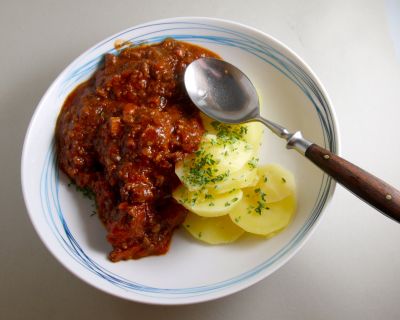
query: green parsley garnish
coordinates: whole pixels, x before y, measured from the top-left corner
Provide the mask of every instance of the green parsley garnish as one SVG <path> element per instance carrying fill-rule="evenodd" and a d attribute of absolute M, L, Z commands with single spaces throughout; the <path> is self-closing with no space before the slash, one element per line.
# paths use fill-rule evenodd
<path fill-rule="evenodd" d="M 224 124 L 220 122 L 216 121 L 212 121 L 214 122 L 211 122 L 211 126 L 216 130 L 216 134 L 219 139 L 225 144 L 231 144 L 237 141 L 238 140 L 243 140 L 245 134 L 246 136 L 248 129 L 245 125 L 236 126 L 238 125 L 232 125 Z"/>
<path fill-rule="evenodd" d="M 214 159 L 212 154 L 206 153 L 203 149 L 195 152 L 196 157 L 191 164 L 188 174 L 183 177 L 186 183 L 193 185 L 204 186 L 211 183 L 214 184 L 222 181 L 228 177 L 230 173 L 229 170 L 220 174 L 215 174 L 218 170 L 210 167 L 218 162 Z"/>
<path fill-rule="evenodd" d="M 80 192 L 86 198 L 91 199 L 89 200 L 94 200 L 95 198 L 95 194 L 91 189 L 87 187 L 83 187 L 77 186 L 75 182 L 74 181 L 70 181 L 68 184 L 68 187 L 75 186 L 76 191 Z"/>
<path fill-rule="evenodd" d="M 257 166 L 259 159 L 254 157 L 252 157 L 252 158 L 247 164 L 251 169 L 255 169 Z"/>

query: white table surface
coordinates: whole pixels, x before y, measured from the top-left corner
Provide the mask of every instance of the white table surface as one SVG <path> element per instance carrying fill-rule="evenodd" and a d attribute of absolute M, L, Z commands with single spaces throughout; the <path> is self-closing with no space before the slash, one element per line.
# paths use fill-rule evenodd
<path fill-rule="evenodd" d="M 336 110 L 340 127 L 342 155 L 400 188 L 400 143 L 398 131 L 400 124 L 400 4 L 397 0 L 383 1 L 342 0 L 330 1 L 294 1 L 172 0 L 159 1 L 147 0 L 36 1 L 0 0 L 0 15 L 1 54 L 0 63 L 0 131 L 1 161 L 0 204 L 0 319 L 189 319 L 246 320 L 259 319 L 400 319 L 400 225 L 382 216 L 339 186 L 319 227 L 304 248 L 287 264 L 265 280 L 241 292 L 216 301 L 195 305 L 172 307 L 162 307 L 139 304 L 119 299 L 99 291 L 80 281 L 62 267 L 42 245 L 27 216 L 20 189 L 20 157 L 24 135 L 30 118 L 41 96 L 58 73 L 79 54 L 100 40 L 116 32 L 139 23 L 161 18 L 192 15 L 218 17 L 238 21 L 255 27 L 276 37 L 288 45 L 307 61 L 325 85 Z"/>

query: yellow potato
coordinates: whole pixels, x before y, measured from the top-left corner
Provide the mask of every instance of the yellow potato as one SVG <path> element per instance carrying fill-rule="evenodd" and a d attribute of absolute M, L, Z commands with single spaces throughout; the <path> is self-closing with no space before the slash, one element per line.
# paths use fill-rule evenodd
<path fill-rule="evenodd" d="M 276 202 L 281 200 L 287 197 L 295 192 L 295 182 L 293 174 L 281 166 L 276 164 L 268 164 L 258 168 L 258 172 L 259 180 L 255 188 L 259 188 L 266 194 L 266 203 Z"/>
<path fill-rule="evenodd" d="M 259 152 L 258 151 L 262 143 L 262 139 L 264 131 L 264 126 L 262 123 L 258 122 L 252 122 L 245 124 L 247 127 L 247 132 L 245 136 L 245 141 L 252 145 L 255 152 Z"/>
<path fill-rule="evenodd" d="M 211 244 L 226 243 L 234 241 L 245 231 L 270 238 L 283 230 L 289 223 L 296 209 L 295 190 L 295 183 L 293 175 L 281 166 L 274 164 L 270 164 L 257 168 L 258 160 L 258 154 L 264 129 L 262 124 L 257 122 L 238 125 L 229 125 L 216 122 L 205 115 L 201 114 L 206 133 L 197 152 L 176 165 L 176 174 L 184 184 L 174 191 L 173 197 L 190 211 L 184 226 L 195 238 Z"/>
<path fill-rule="evenodd" d="M 200 112 L 200 117 L 202 121 L 203 125 L 204 128 L 207 133 L 216 134 L 216 130 L 214 128 L 211 123 L 215 121 L 202 112 Z"/>
<path fill-rule="evenodd" d="M 244 232 L 244 230 L 235 225 L 227 215 L 219 217 L 209 218 L 205 218 L 189 212 L 187 217 L 183 224 L 184 228 L 195 238 L 199 240 L 203 241 L 209 244 L 223 244 L 232 242 L 238 239 Z"/>
<path fill-rule="evenodd" d="M 177 175 L 184 185 L 191 191 L 197 191 L 204 188 L 212 188 L 227 179 L 229 175 L 238 171 L 247 165 L 254 158 L 252 146 L 245 142 L 240 140 L 230 141 L 224 141 L 211 134 L 206 134 L 203 138 L 198 151 L 187 157 L 182 161 L 176 164 L 175 171 Z"/>
<path fill-rule="evenodd" d="M 233 208 L 239 203 L 242 198 L 243 194 L 242 190 L 240 189 L 233 190 L 232 192 L 220 194 L 216 194 L 208 193 L 206 189 L 201 192 L 195 191 L 190 191 L 184 186 L 182 185 L 175 189 L 172 195 L 175 200 L 186 208 L 190 211 L 204 217 L 216 217 L 220 216 L 225 215 Z"/>
<path fill-rule="evenodd" d="M 268 236 L 279 231 L 287 226 L 291 220 L 296 208 L 296 203 L 294 194 L 293 194 L 282 200 L 272 203 L 266 203 L 263 199 L 261 192 L 254 192 L 258 189 L 248 188 L 244 193 L 242 201 L 230 211 L 229 216 L 234 223 L 248 232 L 259 235 Z"/>
<path fill-rule="evenodd" d="M 231 174 L 224 180 L 216 184 L 211 190 L 216 193 L 221 193 L 230 192 L 231 190 L 244 188 L 254 186 L 256 185 L 259 179 L 257 172 L 257 167 L 251 167 L 247 165 L 245 167 L 238 171 Z"/>
<path fill-rule="evenodd" d="M 225 133 L 225 132 L 232 133 L 238 138 L 252 145 L 254 151 L 258 152 L 259 148 L 261 144 L 264 130 L 264 124 L 255 121 L 244 124 L 222 124 L 219 122 L 212 119 L 203 113 L 200 114 L 205 130 L 209 133 L 218 136 Z"/>

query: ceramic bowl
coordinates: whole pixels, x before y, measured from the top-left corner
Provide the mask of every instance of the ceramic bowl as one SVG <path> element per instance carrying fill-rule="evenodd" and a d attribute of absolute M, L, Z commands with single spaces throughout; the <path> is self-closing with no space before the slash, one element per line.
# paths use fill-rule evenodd
<path fill-rule="evenodd" d="M 298 209 L 294 219 L 288 228 L 272 239 L 266 240 L 254 237 L 245 237 L 233 244 L 217 246 L 206 245 L 191 239 L 181 227 L 174 235 L 169 252 L 165 255 L 114 263 L 110 262 L 107 257 L 110 247 L 105 238 L 106 232 L 98 218 L 91 216 L 92 203 L 68 186 L 68 178 L 58 170 L 55 160 L 54 133 L 56 120 L 66 96 L 80 83 L 89 78 L 100 64 L 105 53 L 115 52 L 114 42 L 119 39 L 128 40 L 134 43 L 154 43 L 169 37 L 193 43 L 210 49 L 245 72 L 257 87 L 262 103 L 261 109 L 264 116 L 293 130 L 302 130 L 305 137 L 338 154 L 338 131 L 334 113 L 326 92 L 320 82 L 307 64 L 285 45 L 268 35 L 251 27 L 229 21 L 207 18 L 180 17 L 146 23 L 125 30 L 99 42 L 76 59 L 56 78 L 39 103 L 30 123 L 25 140 L 22 157 L 22 188 L 29 215 L 38 234 L 51 253 L 69 270 L 79 278 L 95 287 L 113 295 L 138 302 L 157 304 L 187 304 L 215 299 L 241 290 L 265 278 L 287 262 L 304 244 L 316 226 L 335 188 L 335 183 L 304 158 L 294 151 L 286 150 L 284 142 L 266 130 L 261 155 L 261 163 L 274 162 L 281 164 L 293 172 L 297 182 Z"/>

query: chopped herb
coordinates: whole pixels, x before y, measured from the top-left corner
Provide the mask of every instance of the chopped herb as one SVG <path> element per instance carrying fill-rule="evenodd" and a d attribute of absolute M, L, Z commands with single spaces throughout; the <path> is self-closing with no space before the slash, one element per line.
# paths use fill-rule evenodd
<path fill-rule="evenodd" d="M 231 144 L 237 141 L 238 140 L 242 140 L 244 139 L 244 135 L 247 134 L 247 127 L 242 125 L 241 126 L 224 124 L 217 121 L 213 121 L 212 123 L 211 121 L 211 126 L 216 130 L 216 134 L 219 139 L 221 140 L 224 145 L 227 144 Z"/>
<path fill-rule="evenodd" d="M 282 179 L 283 183 L 286 183 L 286 179 L 284 177 L 280 178 Z"/>
<path fill-rule="evenodd" d="M 217 130 L 218 127 L 221 123 L 217 121 L 213 121 L 212 123 L 211 121 L 211 126 L 215 129 Z"/>
<path fill-rule="evenodd" d="M 210 201 L 209 206 L 214 206 L 215 205 L 212 201 L 211 203 Z"/>
<path fill-rule="evenodd" d="M 265 209 L 266 207 L 265 202 L 257 201 L 257 207 L 255 208 L 255 212 L 259 214 L 260 216 L 262 213 L 262 209 Z"/>
<path fill-rule="evenodd" d="M 219 171 L 210 167 L 217 163 L 212 154 L 197 151 L 198 155 L 197 157 L 193 159 L 187 174 L 184 178 L 185 182 L 192 185 L 204 186 L 211 183 L 215 184 L 215 183 L 223 181 L 227 177 L 229 176 L 229 171 L 224 172 L 220 174 L 214 174 Z"/>
<path fill-rule="evenodd" d="M 227 202 L 223 205 L 226 207 L 230 206 L 231 205 L 230 202 Z"/>
<path fill-rule="evenodd" d="M 236 223 L 237 222 L 238 223 L 240 221 L 241 217 L 242 216 L 239 216 L 234 219 Z"/>
<path fill-rule="evenodd" d="M 268 180 L 268 179 L 265 175 L 264 177 L 264 182 L 267 182 Z"/>
<path fill-rule="evenodd" d="M 255 207 L 251 205 L 248 207 L 247 208 L 247 214 L 251 214 L 252 211 Z"/>
<path fill-rule="evenodd" d="M 74 185 L 76 189 L 76 191 L 81 192 L 84 197 L 90 199 L 88 200 L 93 200 L 95 199 L 95 195 L 93 191 L 90 188 L 86 187 L 80 187 L 76 185 L 76 184 L 72 182 L 71 185 Z"/>
<path fill-rule="evenodd" d="M 212 199 L 213 197 L 213 195 L 209 194 L 205 194 L 205 199 Z"/>
<path fill-rule="evenodd" d="M 252 146 L 250 144 L 246 144 L 245 146 L 245 150 L 251 150 L 252 148 Z"/>
<path fill-rule="evenodd" d="M 198 235 L 199 238 L 203 237 L 202 236 L 202 232 L 199 232 Z"/>
<path fill-rule="evenodd" d="M 191 199 L 191 204 L 189 205 L 194 206 L 195 205 L 197 201 L 197 197 Z"/>
<path fill-rule="evenodd" d="M 189 228 L 190 228 L 190 224 L 186 224 L 186 227 Z"/>
<path fill-rule="evenodd" d="M 252 157 L 252 158 L 247 164 L 251 169 L 255 169 L 258 163 L 259 159 L 254 157 Z"/>
<path fill-rule="evenodd" d="M 265 203 L 266 200 L 266 193 L 262 192 L 260 194 L 261 198 Z"/>
<path fill-rule="evenodd" d="M 259 188 L 258 188 L 254 190 L 256 194 L 257 193 L 260 193 L 261 189 Z"/>
<path fill-rule="evenodd" d="M 91 217 L 97 214 L 97 212 L 93 210 L 92 209 L 92 213 L 90 215 Z"/>
<path fill-rule="evenodd" d="M 239 199 L 236 197 L 232 199 L 232 202 L 235 202 Z"/>

